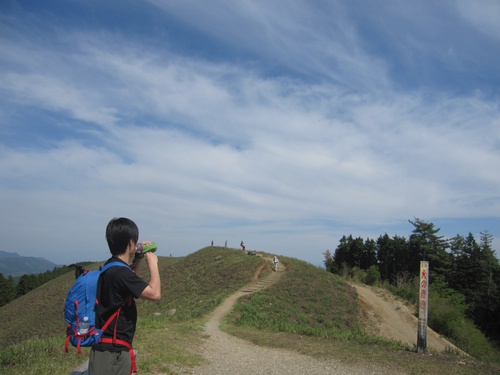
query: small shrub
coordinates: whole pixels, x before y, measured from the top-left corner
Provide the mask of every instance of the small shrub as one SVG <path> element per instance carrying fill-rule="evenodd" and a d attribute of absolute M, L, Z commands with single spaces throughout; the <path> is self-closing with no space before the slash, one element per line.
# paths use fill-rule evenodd
<path fill-rule="evenodd" d="M 465 301 L 465 297 L 460 293 L 448 287 L 446 282 L 438 279 L 431 285 L 429 297 L 429 318 L 428 323 L 434 330 L 447 337 L 458 347 L 474 357 L 483 360 L 489 361 L 498 360 L 495 350 L 483 333 L 467 318 L 465 312 L 467 308 Z"/>
<path fill-rule="evenodd" d="M 418 277 L 411 278 L 407 275 L 399 275 L 397 278 L 396 285 L 390 284 L 385 284 L 390 291 L 394 294 L 402 298 L 407 301 L 411 304 L 418 304 L 419 281 Z"/>
<path fill-rule="evenodd" d="M 372 265 L 366 272 L 366 278 L 365 283 L 369 285 L 378 285 L 380 282 L 381 277 L 380 273 L 378 269 L 375 265 Z"/>
<path fill-rule="evenodd" d="M 351 278 L 354 282 L 365 283 L 366 283 L 367 277 L 367 272 L 364 270 L 357 267 L 355 267 L 351 269 L 351 273 L 350 274 Z"/>

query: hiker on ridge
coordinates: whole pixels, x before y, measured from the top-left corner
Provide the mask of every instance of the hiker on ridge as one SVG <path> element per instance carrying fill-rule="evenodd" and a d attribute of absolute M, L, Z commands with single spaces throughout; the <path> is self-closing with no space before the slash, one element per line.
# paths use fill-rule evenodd
<path fill-rule="evenodd" d="M 100 276 L 100 307 L 96 314 L 96 327 L 101 328 L 106 321 L 121 307 L 117 320 L 113 320 L 104 331 L 100 342 L 91 348 L 90 354 L 88 375 L 129 375 L 135 367 L 135 359 L 131 350 L 132 342 L 135 334 L 137 318 L 136 298 L 157 301 L 161 299 L 161 287 L 157 256 L 152 251 L 144 254 L 149 269 L 150 277 L 149 283 L 143 280 L 129 268 L 123 267 L 114 267 L 110 268 Z M 129 265 L 134 258 L 139 234 L 138 226 L 131 220 L 126 218 L 114 218 L 108 224 L 106 230 L 106 238 L 112 257 L 106 262 L 122 262 Z M 137 267 L 141 259 L 137 259 Z"/>
<path fill-rule="evenodd" d="M 278 268 L 278 264 L 279 262 L 277 257 L 275 255 L 273 261 L 274 267 L 274 271 L 277 272 Z"/>

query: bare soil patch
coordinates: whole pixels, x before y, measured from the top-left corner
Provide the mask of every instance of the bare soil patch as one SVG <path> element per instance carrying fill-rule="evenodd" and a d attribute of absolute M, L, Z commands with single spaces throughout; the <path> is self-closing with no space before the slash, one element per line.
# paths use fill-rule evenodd
<path fill-rule="evenodd" d="M 357 291 L 362 312 L 362 322 L 366 332 L 381 337 L 416 347 L 417 339 L 418 319 L 413 313 L 414 309 L 406 305 L 391 293 L 383 289 L 372 287 L 365 285 L 353 284 Z M 430 328 L 427 328 L 427 349 L 432 351 L 441 352 L 449 350 L 461 352 L 458 348 Z"/>

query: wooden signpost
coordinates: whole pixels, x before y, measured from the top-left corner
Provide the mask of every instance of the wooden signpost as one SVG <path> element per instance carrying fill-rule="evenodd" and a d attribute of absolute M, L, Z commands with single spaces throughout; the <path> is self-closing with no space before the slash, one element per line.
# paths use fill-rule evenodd
<path fill-rule="evenodd" d="M 429 261 L 420 261 L 420 282 L 419 305 L 418 332 L 417 343 L 417 353 L 425 353 L 427 344 L 426 336 L 427 330 L 428 308 L 428 301 L 429 279 Z"/>

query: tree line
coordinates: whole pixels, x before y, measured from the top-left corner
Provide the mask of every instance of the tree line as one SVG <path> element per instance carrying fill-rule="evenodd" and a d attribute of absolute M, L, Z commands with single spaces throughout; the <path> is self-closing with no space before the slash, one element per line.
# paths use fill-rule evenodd
<path fill-rule="evenodd" d="M 416 218 L 408 221 L 415 227 L 408 239 L 397 235 L 392 237 L 386 234 L 380 236 L 375 240 L 342 236 L 333 255 L 328 249 L 324 254 L 325 258 L 324 263 L 327 270 L 334 273 L 341 274 L 354 270 L 362 270 L 365 274 L 365 281 L 372 284 L 380 282 L 384 282 L 394 285 L 404 279 L 416 278 L 419 274 L 420 261 L 428 261 L 430 270 L 430 288 L 436 288 L 448 297 L 452 295 L 455 300 L 463 301 L 464 312 L 487 337 L 500 342 L 500 265 L 492 247 L 493 238 L 488 231 L 481 232 L 479 243 L 470 232 L 466 237 L 460 235 L 447 239 L 438 235 L 440 229 L 435 227 L 433 223 Z"/>
<path fill-rule="evenodd" d="M 47 282 L 75 269 L 70 266 L 63 266 L 61 267 L 54 267 L 53 270 L 44 272 L 39 274 L 25 274 L 20 277 L 18 281 L 10 275 L 6 278 L 3 274 L 0 273 L 0 307 L 7 304 L 13 300 L 22 296 L 39 287 Z M 78 263 L 82 265 L 90 264 L 89 262 Z"/>

